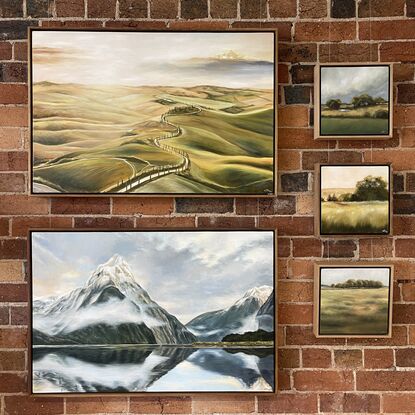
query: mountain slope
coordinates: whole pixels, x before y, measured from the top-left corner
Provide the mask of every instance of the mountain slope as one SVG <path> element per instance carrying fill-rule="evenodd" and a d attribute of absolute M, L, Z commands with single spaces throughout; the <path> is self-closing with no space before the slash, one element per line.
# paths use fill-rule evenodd
<path fill-rule="evenodd" d="M 258 311 L 256 318 L 258 324 L 258 328 L 270 332 L 274 332 L 274 292 L 272 292 L 265 303 L 261 307 Z"/>
<path fill-rule="evenodd" d="M 33 317 L 33 325 L 34 329 L 33 338 L 34 344 L 91 344 L 136 344 L 184 344 L 193 342 L 195 338 L 176 317 L 170 314 L 151 299 L 148 293 L 136 282 L 128 264 L 118 255 L 114 255 L 109 261 L 99 266 L 92 274 L 85 286 L 74 290 L 68 294 L 51 301 L 37 302 Z"/>
<path fill-rule="evenodd" d="M 203 341 L 218 341 L 222 340 L 224 336 L 234 333 L 242 334 L 248 331 L 256 331 L 258 328 L 258 322 L 256 318 L 258 311 L 265 303 L 272 293 L 272 287 L 268 286 L 261 286 L 249 290 L 237 301 L 231 307 L 224 309 L 205 313 L 198 316 L 186 324 L 186 328 Z"/>

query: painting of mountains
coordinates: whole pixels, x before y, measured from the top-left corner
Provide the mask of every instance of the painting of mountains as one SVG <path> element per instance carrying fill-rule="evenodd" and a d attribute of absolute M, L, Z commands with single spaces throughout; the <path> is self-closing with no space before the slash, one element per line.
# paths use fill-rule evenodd
<path fill-rule="evenodd" d="M 274 193 L 275 151 L 274 140 L 276 127 L 274 123 L 276 66 L 275 57 L 276 31 L 178 32 L 148 32 L 33 29 L 31 33 L 31 86 L 32 194 L 62 193 L 67 194 L 256 194 L 261 195 Z"/>
<path fill-rule="evenodd" d="M 31 389 L 34 394 L 168 392 L 275 392 L 274 231 L 34 231 L 30 233 L 32 292 L 32 363 Z"/>
<path fill-rule="evenodd" d="M 389 64 L 359 65 L 337 65 L 322 65 L 316 67 L 317 74 L 316 79 L 321 80 L 315 84 L 318 89 L 315 98 L 319 101 L 316 106 L 316 138 L 323 137 L 336 138 L 344 136 L 350 137 L 385 138 L 391 137 L 392 133 L 391 88 L 391 73 L 392 69 Z"/>

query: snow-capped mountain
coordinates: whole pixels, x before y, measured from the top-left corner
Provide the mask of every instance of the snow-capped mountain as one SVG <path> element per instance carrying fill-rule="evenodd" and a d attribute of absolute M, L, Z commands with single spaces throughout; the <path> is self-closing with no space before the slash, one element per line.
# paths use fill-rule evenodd
<path fill-rule="evenodd" d="M 258 311 L 256 318 L 258 324 L 258 328 L 264 330 L 268 332 L 274 332 L 274 292 L 272 292 L 266 301 L 261 307 Z"/>
<path fill-rule="evenodd" d="M 256 318 L 258 312 L 268 299 L 273 291 L 272 287 L 264 285 L 265 286 L 255 287 L 249 290 L 238 300 L 231 306 L 225 309 L 204 313 L 196 317 L 186 324 L 186 328 L 201 340 L 206 341 L 221 341 L 223 337 L 229 334 L 241 334 L 250 331 L 254 331 L 258 330 L 258 322 Z"/>
<path fill-rule="evenodd" d="M 190 343 L 196 339 L 177 318 L 170 314 L 150 298 L 149 294 L 136 282 L 133 274 L 127 262 L 120 256 L 116 254 L 94 271 L 85 285 L 53 300 L 43 300 L 37 303 L 33 310 L 33 344 L 128 344 L 132 343 L 165 344 L 183 344 Z"/>

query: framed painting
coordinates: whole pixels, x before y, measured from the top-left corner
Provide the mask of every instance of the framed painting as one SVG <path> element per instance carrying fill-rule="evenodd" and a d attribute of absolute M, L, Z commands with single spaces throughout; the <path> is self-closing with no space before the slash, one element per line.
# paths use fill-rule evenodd
<path fill-rule="evenodd" d="M 54 29 L 32 28 L 29 33 L 30 75 L 31 195 L 114 195 L 271 196 L 276 194 L 277 74 L 277 32 L 273 30 L 186 31 L 154 31 Z"/>
<path fill-rule="evenodd" d="M 390 164 L 371 164 L 343 164 L 339 165 L 321 164 L 316 165 L 315 177 L 316 189 L 315 194 L 318 213 L 315 217 L 315 228 L 318 236 L 347 236 L 356 235 L 387 236 L 392 234 L 392 174 Z"/>
<path fill-rule="evenodd" d="M 315 82 L 314 137 L 325 139 L 384 139 L 391 138 L 393 134 L 393 65 L 383 63 L 347 64 L 330 63 L 315 66 Z"/>
<path fill-rule="evenodd" d="M 30 391 L 34 395 L 69 395 L 135 393 L 193 393 L 224 392 L 272 394 L 276 391 L 275 297 L 276 285 L 276 231 L 260 230 L 184 230 L 84 230 L 30 230 L 29 235 L 31 285 Z"/>
<path fill-rule="evenodd" d="M 357 262 L 353 263 L 347 262 L 323 262 L 315 264 L 315 276 L 314 327 L 316 337 L 372 337 L 376 338 L 391 337 L 392 329 L 393 272 L 393 266 L 378 262 Z"/>

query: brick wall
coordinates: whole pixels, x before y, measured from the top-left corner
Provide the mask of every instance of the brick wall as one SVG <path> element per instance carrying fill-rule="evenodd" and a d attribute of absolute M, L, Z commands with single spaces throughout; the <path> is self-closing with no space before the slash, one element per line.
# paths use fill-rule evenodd
<path fill-rule="evenodd" d="M 0 0 L 0 356 L 0 415 L 116 414 L 197 413 L 344 413 L 415 412 L 415 222 L 415 0 L 337 0 L 115 0 Z M 158 29 L 173 28 L 278 28 L 280 33 L 279 97 L 279 142 L 280 194 L 274 199 L 109 198 L 43 198 L 27 196 L 28 177 L 27 168 L 28 155 L 26 29 L 30 25 L 61 27 L 121 27 Z M 226 396 L 99 398 L 33 399 L 26 396 L 28 363 L 26 346 L 28 281 L 26 275 L 26 232 L 28 227 L 84 227 L 141 228 L 158 226 L 221 227 L 277 227 L 279 231 L 279 302 L 280 324 L 278 333 L 279 351 L 279 393 L 276 397 Z M 316 339 L 312 333 L 312 316 L 313 262 L 329 255 L 338 258 L 384 258 L 396 265 L 393 338 L 378 340 Z M 394 61 L 395 123 L 394 137 L 387 141 L 313 141 L 312 106 L 313 66 L 317 62 Z M 381 162 L 392 161 L 395 172 L 394 193 L 394 237 L 378 239 L 322 240 L 313 237 L 313 165 L 317 162 L 358 162 L 371 160 Z"/>

